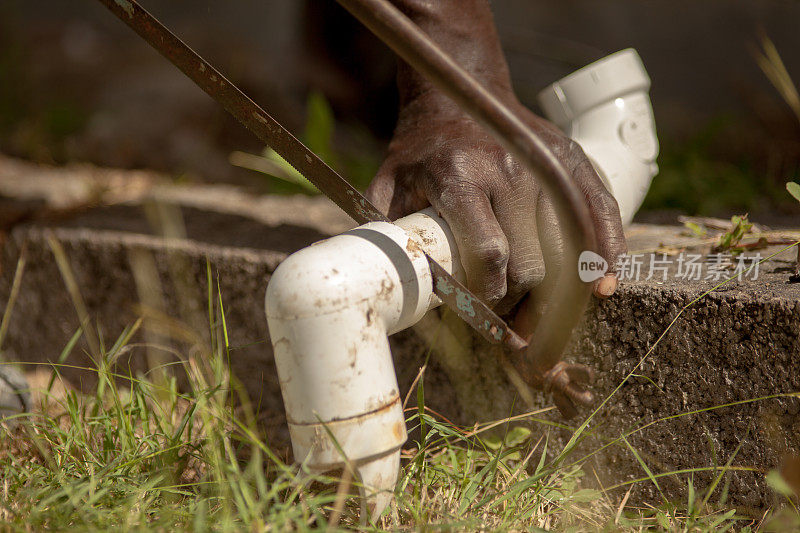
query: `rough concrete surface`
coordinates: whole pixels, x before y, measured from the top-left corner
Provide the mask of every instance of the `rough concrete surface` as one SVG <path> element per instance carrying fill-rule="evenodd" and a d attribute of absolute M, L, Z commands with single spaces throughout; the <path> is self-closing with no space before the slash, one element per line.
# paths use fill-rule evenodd
<path fill-rule="evenodd" d="M 332 204 L 321 198 L 254 198 L 232 188 L 167 186 L 157 177 L 147 177 L 133 193 L 128 180 L 124 191 L 102 171 L 57 171 L 0 160 L 0 195 L 32 201 L 59 198 L 58 187 L 70 190 L 77 205 L 89 200 L 103 207 L 83 207 L 60 217 L 30 218 L 7 231 L 0 261 L 0 305 L 5 306 L 18 257 L 24 248 L 27 265 L 3 349 L 7 361 L 54 362 L 80 323 L 53 254 L 51 239 L 61 244 L 90 315 L 108 346 L 140 313 L 139 303 L 149 298 L 142 290 L 141 272 L 157 271 L 163 295 L 154 300 L 161 311 L 201 331 L 207 328 L 207 261 L 221 290 L 232 351 L 232 370 L 261 408 L 261 416 L 272 444 L 283 451 L 288 439 L 263 310 L 263 297 L 271 272 L 288 253 L 351 225 Z M 695 413 L 716 406 L 800 390 L 800 285 L 787 282 L 795 254 L 792 249 L 760 265 L 758 280 L 736 280 L 691 304 L 657 341 L 684 307 L 715 285 L 712 281 L 675 280 L 674 264 L 666 279 L 625 281 L 612 299 L 592 302 L 568 349 L 568 359 L 592 365 L 600 374 L 594 390 L 599 398 L 608 397 L 638 363 L 642 364 L 593 418 L 586 438 L 570 457 L 573 461 L 608 445 L 587 460 L 588 480 L 608 487 L 647 476 L 619 435 L 630 432 L 626 439 L 655 474 L 690 468 L 708 468 L 693 475 L 698 490 L 710 484 L 717 472 L 707 467 L 722 466 L 735 454 L 725 480 L 733 503 L 756 511 L 775 501 L 763 478 L 789 452 L 800 453 L 800 398 L 767 399 Z M 391 340 L 401 389 L 405 394 L 432 346 L 425 382 L 427 405 L 454 422 L 467 425 L 498 419 L 527 409 L 549 406 L 538 392 L 530 406 L 521 400 L 493 350 L 454 317 L 436 310 L 413 330 L 395 335 Z M 710 241 L 683 235 L 680 227 L 634 225 L 628 233 L 630 251 L 656 250 L 674 259 L 679 252 L 708 251 Z M 660 477 L 660 485 L 667 498 L 682 498 L 689 474 Z M 146 356 L 140 333 L 120 364 L 144 371 Z M 550 431 L 549 449 L 555 453 L 571 434 L 533 421 L 536 431 Z M 74 386 L 90 387 L 93 372 L 65 368 L 62 375 Z M 635 499 L 657 503 L 662 499 L 650 481 L 636 484 Z M 81 344 L 68 356 L 71 366 L 92 366 Z M 75 193 L 75 174 L 89 180 L 92 195 Z M 175 208 L 156 207 L 154 199 L 168 200 Z M 542 420 L 558 421 L 552 410 L 538 416 Z M 159 232 L 176 237 L 184 233 L 188 238 L 159 238 Z M 780 248 L 759 251 L 764 257 Z M 612 492 L 621 497 L 627 486 Z"/>

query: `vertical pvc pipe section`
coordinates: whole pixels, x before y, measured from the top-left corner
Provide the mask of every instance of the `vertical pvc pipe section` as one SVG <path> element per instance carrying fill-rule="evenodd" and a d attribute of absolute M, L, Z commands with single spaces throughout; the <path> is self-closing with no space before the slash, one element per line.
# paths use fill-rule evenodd
<path fill-rule="evenodd" d="M 350 463 L 360 476 L 373 514 L 379 514 L 391 498 L 398 473 L 400 448 L 407 438 L 404 415 L 387 336 L 419 322 L 425 312 L 441 303 L 434 293 L 430 269 L 423 249 L 449 272 L 463 278 L 454 240 L 445 222 L 429 210 L 401 219 L 395 224 L 381 222 L 369 223 L 295 253 L 285 260 L 273 274 L 266 292 L 266 312 L 295 458 L 314 472 L 323 472 Z"/>

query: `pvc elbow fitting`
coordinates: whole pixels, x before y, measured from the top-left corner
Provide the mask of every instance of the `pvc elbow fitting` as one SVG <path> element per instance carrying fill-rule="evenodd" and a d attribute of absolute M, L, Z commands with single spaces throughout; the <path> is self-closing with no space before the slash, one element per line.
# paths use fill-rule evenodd
<path fill-rule="evenodd" d="M 295 458 L 315 473 L 330 470 L 349 462 L 358 470 L 373 514 L 379 514 L 391 498 L 399 467 L 400 448 L 407 438 L 405 419 L 387 336 L 415 324 L 431 308 L 441 303 L 434 294 L 430 269 L 422 247 L 451 273 L 454 264 L 460 265 L 454 241 L 445 223 L 430 210 L 407 216 L 394 224 L 380 222 L 367 224 L 299 251 L 287 258 L 273 274 L 266 292 L 266 312 Z"/>
<path fill-rule="evenodd" d="M 641 204 L 658 169 L 656 162 L 659 149 L 652 109 L 648 93 L 651 83 L 648 75 L 637 52 L 632 49 L 626 49 L 606 57 L 575 72 L 542 90 L 537 97 L 544 114 L 570 137 L 579 143 L 619 205 L 623 224 L 629 225 Z"/>

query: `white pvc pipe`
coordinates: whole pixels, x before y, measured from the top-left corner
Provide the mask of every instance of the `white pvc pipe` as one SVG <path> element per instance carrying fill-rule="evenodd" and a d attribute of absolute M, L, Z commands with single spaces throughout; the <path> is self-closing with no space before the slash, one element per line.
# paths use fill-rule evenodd
<path fill-rule="evenodd" d="M 464 278 L 456 243 L 447 223 L 430 208 L 401 219 L 394 224 L 379 222 L 366 224 L 292 254 L 275 270 L 266 292 L 266 312 L 295 458 L 315 473 L 342 467 L 348 460 L 358 473 L 373 517 L 377 517 L 390 501 L 399 470 L 400 448 L 407 438 L 404 413 L 387 337 L 416 323 L 428 310 L 442 304 L 433 292 L 431 274 L 424 251 L 460 280 Z M 646 89 L 650 84 L 634 51 L 623 51 L 578 72 L 578 78 L 566 78 L 543 93 L 543 108 L 569 133 L 576 135 L 619 202 L 626 222 L 637 208 L 654 172 L 657 146 Z M 586 89 L 597 87 L 597 97 Z M 642 132 L 642 142 L 632 138 Z"/>
<path fill-rule="evenodd" d="M 290 256 L 276 270 L 267 288 L 266 311 L 295 457 L 313 471 L 321 472 L 342 466 L 345 458 L 355 464 L 365 486 L 370 487 L 373 511 L 380 513 L 390 499 L 398 472 L 400 447 L 407 439 L 405 421 L 387 337 L 416 323 L 430 309 L 442 303 L 433 293 L 431 274 L 423 248 L 448 271 L 463 279 L 455 243 L 445 222 L 429 209 L 401 219 L 394 224 L 380 222 L 368 224 L 315 244 Z"/>
<path fill-rule="evenodd" d="M 637 52 L 632 49 L 626 49 L 606 57 L 556 82 L 539 93 L 538 100 L 546 117 L 556 124 L 570 137 L 579 143 L 603 179 L 606 186 L 619 203 L 623 224 L 628 225 L 641 204 L 658 169 L 655 161 L 659 151 L 652 108 L 648 94 L 651 83 L 648 75 Z"/>

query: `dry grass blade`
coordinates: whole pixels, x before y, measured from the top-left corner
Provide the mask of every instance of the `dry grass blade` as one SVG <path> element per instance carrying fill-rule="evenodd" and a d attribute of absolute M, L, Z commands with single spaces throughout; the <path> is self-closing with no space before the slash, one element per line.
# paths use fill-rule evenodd
<path fill-rule="evenodd" d="M 90 353 L 96 362 L 101 361 L 101 352 L 99 338 L 93 326 L 85 303 L 63 247 L 53 234 L 49 232 L 47 236 L 47 241 L 55 258 L 58 267 L 66 286 L 69 295 L 72 301 L 82 328 L 84 332 L 84 337 L 89 347 Z"/>
<path fill-rule="evenodd" d="M 17 262 L 16 268 L 5 310 L 2 317 L 2 321 L 0 321 L 0 351 L 2 350 L 3 342 L 8 329 L 11 315 L 20 289 L 22 277 L 25 269 L 26 261 L 26 248 L 23 247 Z"/>
<path fill-rule="evenodd" d="M 506 487 L 512 484 L 514 481 L 527 465 L 535 452 L 544 439 L 543 435 L 530 450 L 523 460 L 520 463 L 516 471 L 508 479 L 505 483 Z"/>
<path fill-rule="evenodd" d="M 626 492 L 617 510 L 614 520 L 614 524 L 618 526 L 623 510 L 624 510 L 631 493 L 633 489 L 633 484 Z"/>
<path fill-rule="evenodd" d="M 150 252 L 141 249 L 134 249 L 129 252 L 129 262 L 139 298 L 142 306 L 162 312 L 166 309 L 166 305 L 155 260 Z M 166 385 L 168 375 L 166 370 L 167 360 L 164 354 L 168 352 L 160 347 L 169 344 L 168 338 L 160 334 L 152 324 L 152 319 L 144 320 L 144 333 L 147 342 L 145 346 L 147 357 L 147 363 L 156 384 L 162 387 Z"/>
<path fill-rule="evenodd" d="M 342 473 L 342 477 L 337 487 L 336 498 L 333 510 L 331 514 L 327 528 L 328 532 L 335 531 L 338 527 L 339 523 L 352 483 L 353 475 L 353 471 L 349 462 L 348 462 Z"/>
<path fill-rule="evenodd" d="M 483 425 L 463 435 L 467 438 L 474 436 L 494 428 L 513 421 L 523 420 L 531 417 L 551 411 L 555 409 L 555 407 L 548 407 L 508 417 L 492 422 Z"/>
<path fill-rule="evenodd" d="M 755 58 L 759 66 L 764 73 L 792 110 L 799 122 L 800 120 L 800 95 L 796 86 L 786 68 L 777 49 L 772 41 L 762 29 L 760 32 L 760 39 L 761 49 L 753 51 Z"/>
<path fill-rule="evenodd" d="M 420 380 L 424 375 L 427 365 L 422 365 L 420 369 L 412 383 L 404 399 L 402 406 L 404 411 L 405 410 L 410 399 L 412 392 L 416 390 L 417 385 Z"/>

